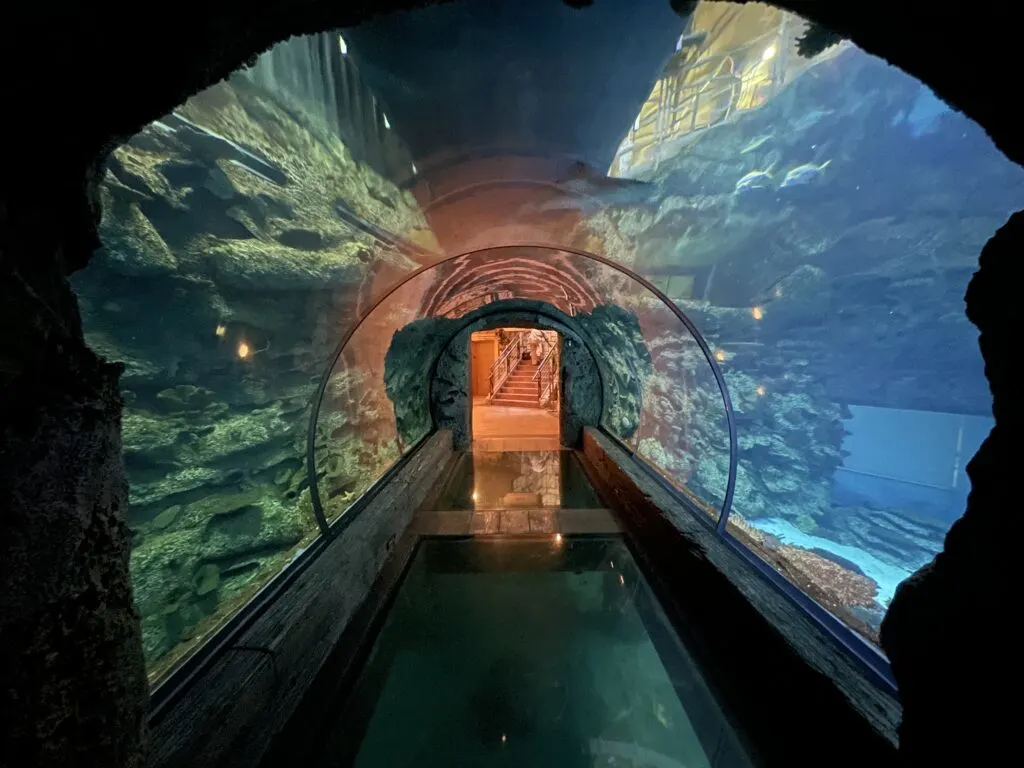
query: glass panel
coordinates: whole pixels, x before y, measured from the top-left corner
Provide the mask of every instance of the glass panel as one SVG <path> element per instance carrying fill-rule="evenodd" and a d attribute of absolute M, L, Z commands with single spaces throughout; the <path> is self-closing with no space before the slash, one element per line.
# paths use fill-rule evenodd
<path fill-rule="evenodd" d="M 700 510 L 715 520 L 719 519 L 727 486 L 730 454 L 727 418 L 723 396 L 710 364 L 692 334 L 672 311 L 653 295 L 639 296 L 636 309 L 645 339 L 651 339 L 653 373 L 646 383 L 640 424 L 635 437 L 636 454 L 685 495 Z"/>
<path fill-rule="evenodd" d="M 990 400 L 974 329 L 963 313 L 963 295 L 983 245 L 1012 212 L 1024 206 L 1024 171 L 998 153 L 984 132 L 911 77 L 845 42 L 807 59 L 794 47 L 806 24 L 788 13 L 763 5 L 700 2 L 670 60 L 611 165 L 611 175 L 632 182 L 641 201 L 616 202 L 590 220 L 595 229 L 614 221 L 617 234 L 634 247 L 617 251 L 638 273 L 654 278 L 693 319 L 719 356 L 736 408 L 740 456 L 730 532 L 873 643 L 896 586 L 940 550 L 947 530 L 963 510 L 969 485 L 963 468 L 991 426 Z M 700 435 L 690 487 L 715 497 L 721 472 L 716 447 L 725 436 L 715 412 L 693 406 L 678 420 L 685 439 Z M 668 452 L 675 435 L 648 439 L 641 424 L 640 455 Z M 651 347 L 656 372 L 664 368 L 658 348 Z"/>
<path fill-rule="evenodd" d="M 428 272 L 409 281 L 376 307 L 355 330 L 332 369 L 318 415 L 315 457 L 321 501 L 329 523 L 336 520 L 405 453 L 432 429 L 425 405 L 430 365 L 440 348 L 432 355 L 425 348 L 418 348 L 414 368 L 408 365 L 412 358 L 403 357 L 403 365 L 388 364 L 388 354 L 394 354 L 395 333 L 417 320 L 418 300 L 430 278 Z"/>
<path fill-rule="evenodd" d="M 127 520 L 133 534 L 131 569 L 135 599 L 142 615 L 144 647 L 151 681 L 160 680 L 298 554 L 316 535 L 304 464 L 309 402 L 333 346 L 353 321 L 360 303 L 380 290 L 378 276 L 387 281 L 418 266 L 408 255 L 389 246 L 392 241 L 417 239 L 428 245 L 425 222 L 412 197 L 387 178 L 409 155 L 395 132 L 377 137 L 371 96 L 341 57 L 335 35 L 319 35 L 285 42 L 259 58 L 257 66 L 196 95 L 174 112 L 153 123 L 112 154 L 101 188 L 103 247 L 74 279 L 87 340 L 104 358 L 125 363 L 123 441 L 130 492 Z M 345 433 L 336 456 L 346 471 L 365 478 L 398 454 L 377 422 L 372 451 Z M 358 106 L 370 126 L 349 121 L 344 109 Z M 369 429 L 364 412 L 352 424 Z M 347 404 L 362 393 L 348 392 Z"/>
<path fill-rule="evenodd" d="M 353 701 L 331 725 L 322 751 L 311 764 L 365 768 L 440 765 L 732 766 L 739 768 L 753 764 L 692 656 L 674 632 L 621 539 L 553 537 L 547 541 L 429 540 L 422 542 L 353 693 Z"/>

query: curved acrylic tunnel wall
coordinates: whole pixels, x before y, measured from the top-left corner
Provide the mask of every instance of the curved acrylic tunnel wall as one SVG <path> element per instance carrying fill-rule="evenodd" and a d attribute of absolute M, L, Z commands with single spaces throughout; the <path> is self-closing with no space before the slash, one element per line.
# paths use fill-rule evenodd
<path fill-rule="evenodd" d="M 326 34 L 284 42 L 260 58 L 256 67 L 202 92 L 113 152 L 101 187 L 103 248 L 74 280 L 88 343 L 107 359 L 125 362 L 123 439 L 131 502 L 126 517 L 133 536 L 131 570 L 151 679 L 157 682 L 287 565 L 316 536 L 304 466 L 309 401 L 332 347 L 373 297 L 419 266 L 432 237 L 415 200 L 373 169 L 394 167 L 405 151 L 340 52 L 336 36 Z M 351 492 L 399 454 L 385 438 L 386 420 L 377 402 L 356 403 L 337 428 L 332 478 Z"/>
<path fill-rule="evenodd" d="M 984 243 L 1024 201 L 1024 173 L 1000 154 L 977 125 L 950 110 L 921 83 L 845 42 L 807 60 L 795 48 L 805 23 L 768 5 L 701 2 L 681 33 L 643 108 L 620 126 L 626 134 L 607 175 L 580 162 L 533 163 L 523 158 L 485 158 L 440 170 L 415 190 L 433 227 L 449 253 L 526 239 L 574 246 L 613 259 L 653 282 L 690 316 L 712 345 L 735 400 L 740 452 L 733 518 L 728 529 L 789 580 L 873 642 L 897 585 L 937 553 L 951 524 L 963 511 L 969 484 L 964 468 L 991 425 L 990 398 L 974 329 L 963 313 L 963 295 Z M 664 399 L 628 437 L 639 455 L 708 498 L 722 493 L 721 426 L 697 423 L 674 429 L 678 401 L 701 396 L 673 391 L 688 351 L 650 330 L 655 374 L 644 384 L 651 403 Z M 535 87 L 557 90 L 563 83 L 554 73 Z M 499 184 L 501 177 L 521 178 L 518 184 Z"/>
<path fill-rule="evenodd" d="M 446 346 L 466 324 L 461 319 L 478 315 L 491 304 L 497 311 L 520 301 L 554 309 L 589 348 L 600 370 L 604 409 L 600 424 L 634 450 L 678 489 L 688 492 L 716 520 L 726 500 L 731 448 L 727 411 L 728 395 L 720 387 L 711 358 L 674 308 L 616 264 L 593 254 L 526 245 L 469 252 L 421 270 L 381 299 L 348 338 L 341 340 L 335 361 L 324 380 L 311 429 L 311 472 L 315 474 L 326 521 L 331 522 L 404 450 L 432 429 L 429 386 L 436 361 Z M 361 478 L 358 484 L 339 483 L 334 476 L 347 452 L 336 432 L 359 413 L 379 414 L 372 431 L 359 433 L 361 449 L 378 458 L 379 471 Z M 721 469 L 721 473 L 699 484 L 696 469 L 703 461 Z"/>
<path fill-rule="evenodd" d="M 1013 211 L 1024 207 L 1024 172 L 998 152 L 979 127 L 951 110 L 920 82 L 845 42 L 808 61 L 793 46 L 804 24 L 798 18 L 761 4 L 701 3 L 612 164 L 610 173 L 633 183 L 631 198 L 583 215 L 593 233 L 612 228 L 625 248 L 613 255 L 656 284 L 685 310 L 714 347 L 735 404 L 740 448 L 738 476 L 729 531 L 800 588 L 873 642 L 896 586 L 940 550 L 951 523 L 962 514 L 970 484 L 963 469 L 991 427 L 990 399 L 974 328 L 964 315 L 963 295 L 983 246 Z M 696 485 L 714 489 L 720 469 L 702 460 L 696 469 Z M 651 450 L 666 445 L 659 435 Z"/>
<path fill-rule="evenodd" d="M 316 535 L 305 465 L 309 402 L 336 343 L 401 279 L 448 254 L 527 241 L 587 251 L 629 268 L 669 296 L 708 340 L 734 399 L 739 452 L 730 534 L 872 641 L 898 582 L 929 560 L 961 511 L 969 484 L 963 468 L 988 429 L 990 399 L 973 328 L 963 314 L 962 294 L 985 241 L 1024 200 L 1024 173 L 998 153 L 977 126 L 949 110 L 919 83 L 846 43 L 806 61 L 792 47 L 803 23 L 764 5 L 699 3 L 640 113 L 624 116 L 620 125 L 589 125 L 595 134 L 627 136 L 606 174 L 573 158 L 488 158 L 471 173 L 417 170 L 398 135 L 420 102 L 384 107 L 359 78 L 359 51 L 326 34 L 279 45 L 251 71 L 206 90 L 114 152 L 101 188 L 103 249 L 74 280 L 89 343 L 107 359 L 124 361 L 124 449 L 131 489 L 132 571 L 151 674 L 157 680 L 239 608 Z M 429 340 L 429 322 L 456 319 L 510 297 L 545 302 L 574 318 L 606 373 L 604 426 L 686 498 L 712 513 L 724 503 L 729 471 L 729 432 L 714 372 L 680 318 L 629 278 L 583 255 L 500 250 L 447 262 L 403 286 L 358 329 L 331 372 L 315 447 L 318 489 L 333 520 L 430 427 L 426 371 L 388 364 L 390 339 L 404 327 L 411 346 Z M 528 81 L 535 90 L 558 87 L 558 71 Z M 405 84 L 383 72 L 380 79 L 401 99 Z M 451 36 L 437 35 L 422 52 L 453 44 Z M 456 120 L 468 132 L 480 122 Z"/>

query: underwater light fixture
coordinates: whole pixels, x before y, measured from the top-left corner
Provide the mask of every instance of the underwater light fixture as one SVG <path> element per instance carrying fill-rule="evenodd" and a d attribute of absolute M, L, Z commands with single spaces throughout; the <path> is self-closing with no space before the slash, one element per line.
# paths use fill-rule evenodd
<path fill-rule="evenodd" d="M 764 396 L 766 393 L 766 389 L 763 385 L 759 385 L 755 390 L 757 395 L 760 396 Z"/>
<path fill-rule="evenodd" d="M 724 362 L 726 358 L 725 351 L 720 349 L 715 351 L 714 355 L 715 359 L 719 362 Z"/>
<path fill-rule="evenodd" d="M 218 324 L 215 329 L 215 334 L 219 339 L 225 336 L 227 330 L 226 325 Z"/>
<path fill-rule="evenodd" d="M 764 311 L 762 307 L 758 306 L 751 307 L 751 314 L 754 319 L 760 321 L 764 315 Z"/>
<path fill-rule="evenodd" d="M 238 344 L 236 351 L 238 357 L 243 360 L 248 358 L 251 356 L 252 352 L 250 345 L 246 342 L 243 341 Z"/>
<path fill-rule="evenodd" d="M 554 537 L 554 540 L 556 544 L 560 544 L 564 541 L 563 540 L 562 534 L 558 533 L 556 533 Z"/>
<path fill-rule="evenodd" d="M 391 126 L 390 122 L 387 116 L 387 115 L 382 113 L 384 128 L 390 130 Z"/>
<path fill-rule="evenodd" d="M 415 163 L 411 163 L 411 168 L 414 175 L 418 173 Z"/>
<path fill-rule="evenodd" d="M 343 37 L 339 35 L 339 45 L 340 51 L 342 55 L 348 55 L 348 49 L 347 44 Z"/>
<path fill-rule="evenodd" d="M 777 53 L 777 48 L 775 44 L 770 44 L 765 50 L 762 55 L 762 61 L 768 61 L 775 57 Z"/>

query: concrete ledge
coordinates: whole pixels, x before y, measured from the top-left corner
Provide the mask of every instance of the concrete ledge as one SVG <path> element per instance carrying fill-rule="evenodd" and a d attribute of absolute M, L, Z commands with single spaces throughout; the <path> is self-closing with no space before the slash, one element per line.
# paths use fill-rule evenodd
<path fill-rule="evenodd" d="M 711 530 L 646 473 L 617 444 L 598 430 L 586 427 L 583 440 L 588 473 L 598 490 L 615 505 L 628 537 L 654 578 L 656 589 L 677 622 L 697 629 L 685 638 L 705 667 L 709 678 L 742 729 L 747 731 L 767 765 L 811 765 L 836 759 L 836 764 L 883 766 L 896 763 L 896 731 L 901 712 L 897 701 L 871 683 L 859 662 L 837 644 L 834 638 L 779 592 Z"/>
<path fill-rule="evenodd" d="M 439 432 L 430 437 L 369 504 L 291 585 L 174 705 L 160 721 L 151 724 L 150 767 L 208 766 L 250 768 L 260 763 L 275 735 L 284 727 L 386 563 L 394 547 L 451 456 L 451 433 Z"/>

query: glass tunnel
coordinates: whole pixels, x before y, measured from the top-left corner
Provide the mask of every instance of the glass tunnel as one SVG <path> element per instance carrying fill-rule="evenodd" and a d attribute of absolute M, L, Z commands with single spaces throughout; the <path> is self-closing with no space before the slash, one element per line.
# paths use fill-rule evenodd
<path fill-rule="evenodd" d="M 73 280 L 88 341 L 103 358 L 124 362 L 124 458 L 130 486 L 131 571 L 153 689 L 172 679 L 322 542 L 333 539 L 432 433 L 450 429 L 457 449 L 471 454 L 474 409 L 467 368 L 472 333 L 507 328 L 558 332 L 562 351 L 557 378 L 561 448 L 571 454 L 586 427 L 606 433 L 643 470 L 749 562 L 757 574 L 807 611 L 892 685 L 877 633 L 897 586 L 939 552 L 970 491 L 966 465 L 992 426 L 991 401 L 974 328 L 964 315 L 962 298 L 983 244 L 1024 201 L 1024 176 L 969 119 L 951 110 L 923 84 L 844 41 L 808 59 L 796 51 L 805 22 L 767 5 L 701 2 L 683 19 L 664 2 L 598 3 L 586 11 L 502 1 L 493 19 L 469 1 L 382 17 L 360 27 L 292 38 L 154 122 L 111 154 L 102 185 L 101 251 Z M 568 66 L 573 57 L 597 50 L 593 69 Z M 582 546 L 580 557 L 605 558 L 601 546 Z M 409 571 L 422 572 L 432 555 L 424 550 Z M 461 28 L 456 46 L 438 30 Z M 438 543 L 436 558 L 459 557 Z"/>

